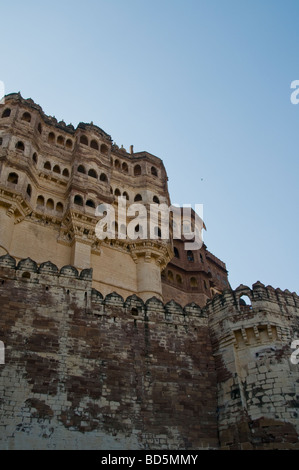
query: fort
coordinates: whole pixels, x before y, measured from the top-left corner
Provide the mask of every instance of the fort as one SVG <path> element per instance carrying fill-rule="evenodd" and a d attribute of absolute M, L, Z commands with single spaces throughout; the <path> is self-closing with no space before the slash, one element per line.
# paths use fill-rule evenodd
<path fill-rule="evenodd" d="M 112 205 L 117 213 L 118 197 L 122 196 L 130 203 L 139 202 L 149 208 L 152 203 L 171 205 L 166 169 L 161 159 L 146 152 L 127 151 L 113 142 L 108 134 L 93 124 L 80 123 L 76 129 L 45 114 L 40 106 L 16 93 L 7 95 L 0 111 L 0 338 L 5 346 L 5 364 L 0 365 L 0 449 L 7 449 L 166 449 L 170 450 L 213 449 L 298 449 L 299 368 L 291 359 L 293 342 L 299 337 L 299 298 L 297 294 L 256 283 L 250 287 L 241 285 L 234 291 L 230 287 L 226 265 L 203 245 L 200 250 L 184 250 L 185 239 L 166 239 L 97 239 L 95 230 L 98 219 L 95 214 L 96 207 L 104 203 Z M 115 231 L 122 231 L 116 219 Z"/>

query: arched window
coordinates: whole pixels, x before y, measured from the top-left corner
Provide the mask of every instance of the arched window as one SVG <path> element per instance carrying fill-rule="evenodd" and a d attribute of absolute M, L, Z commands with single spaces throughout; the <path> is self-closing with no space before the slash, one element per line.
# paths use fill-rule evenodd
<path fill-rule="evenodd" d="M 160 201 L 158 197 L 156 196 L 153 197 L 153 202 L 157 204 L 160 204 Z"/>
<path fill-rule="evenodd" d="M 125 161 L 122 165 L 122 170 L 126 173 L 128 173 L 128 166 L 126 162 Z"/>
<path fill-rule="evenodd" d="M 40 122 L 38 125 L 38 130 L 39 134 L 42 134 L 42 127 Z"/>
<path fill-rule="evenodd" d="M 53 172 L 57 174 L 61 174 L 61 171 L 59 165 L 55 165 L 53 169 Z"/>
<path fill-rule="evenodd" d="M 37 202 L 37 206 L 42 207 L 43 207 L 45 202 L 44 197 L 40 195 L 39 197 L 38 195 Z"/>
<path fill-rule="evenodd" d="M 155 227 L 154 229 L 154 233 L 156 237 L 161 238 L 162 234 L 161 236 L 161 229 L 159 227 Z"/>
<path fill-rule="evenodd" d="M 95 170 L 94 169 L 90 169 L 88 173 L 88 177 L 89 176 L 96 179 L 98 178 L 98 176 Z"/>
<path fill-rule="evenodd" d="M 173 273 L 172 271 L 168 271 L 168 273 L 167 277 L 169 281 L 173 282 L 174 278 Z"/>
<path fill-rule="evenodd" d="M 138 176 L 141 175 L 141 169 L 140 165 L 136 165 L 134 168 L 134 176 Z"/>
<path fill-rule="evenodd" d="M 246 295 L 242 295 L 239 300 L 239 304 L 242 312 L 242 310 L 244 311 L 251 310 L 252 306 L 250 297 Z"/>
<path fill-rule="evenodd" d="M 52 199 L 48 199 L 46 205 L 47 210 L 53 210 L 54 208 L 54 201 Z"/>
<path fill-rule="evenodd" d="M 23 151 L 25 150 L 25 146 L 23 142 L 22 141 L 18 141 L 15 147 L 17 149 L 15 150 Z"/>
<path fill-rule="evenodd" d="M 64 140 L 63 136 L 59 135 L 61 136 L 58 136 L 57 140 L 57 144 L 62 145 L 60 146 L 64 146 Z"/>
<path fill-rule="evenodd" d="M 99 146 L 97 141 L 96 140 L 92 140 L 90 146 L 92 148 L 96 150 L 99 150 Z"/>
<path fill-rule="evenodd" d="M 121 195 L 121 193 L 119 189 L 117 189 L 119 188 L 115 189 L 114 194 L 116 197 L 120 197 Z"/>
<path fill-rule="evenodd" d="M 124 191 L 123 196 L 127 201 L 129 201 L 129 196 L 127 192 L 125 192 Z"/>
<path fill-rule="evenodd" d="M 179 259 L 180 257 L 178 249 L 175 247 L 174 248 L 174 254 L 175 258 Z"/>
<path fill-rule="evenodd" d="M 72 149 L 73 145 L 73 143 L 71 139 L 67 139 L 66 142 L 66 148 L 71 149 Z"/>
<path fill-rule="evenodd" d="M 83 134 L 80 138 L 80 143 L 84 145 L 88 146 L 88 138 L 84 135 Z"/>
<path fill-rule="evenodd" d="M 95 202 L 93 200 L 89 199 L 88 201 L 87 199 L 86 206 L 93 208 L 95 208 Z"/>
<path fill-rule="evenodd" d="M 195 277 L 191 277 L 190 281 L 190 285 L 192 288 L 196 288 L 198 287 L 198 283 L 196 278 Z"/>
<path fill-rule="evenodd" d="M 62 175 L 65 177 L 69 177 L 69 173 L 68 169 L 64 169 Z"/>
<path fill-rule="evenodd" d="M 18 174 L 17 174 L 13 172 L 14 173 L 10 173 L 8 176 L 8 180 L 6 180 L 10 183 L 14 184 L 18 184 Z"/>
<path fill-rule="evenodd" d="M 117 158 L 114 163 L 114 165 L 116 169 L 120 169 L 120 162 Z"/>
<path fill-rule="evenodd" d="M 32 188 L 30 184 L 29 185 L 28 183 L 26 192 L 29 197 L 31 197 L 32 193 Z"/>
<path fill-rule="evenodd" d="M 109 181 L 108 180 L 106 174 L 102 173 L 100 177 L 100 181 L 105 182 Z"/>
<path fill-rule="evenodd" d="M 78 195 L 76 195 L 74 199 L 74 203 L 79 206 L 83 206 L 83 200 L 82 196 Z"/>
<path fill-rule="evenodd" d="M 77 170 L 79 173 L 86 174 L 86 171 L 84 166 L 82 165 L 80 165 Z"/>
<path fill-rule="evenodd" d="M 49 170 L 51 170 L 51 166 L 50 162 L 47 161 L 44 165 L 44 169 Z"/>
<path fill-rule="evenodd" d="M 55 141 L 55 134 L 52 132 L 50 132 L 48 136 L 48 142 L 50 143 L 54 143 Z"/>
<path fill-rule="evenodd" d="M 108 154 L 108 150 L 109 150 L 107 146 L 104 144 L 102 144 L 100 150 L 102 154 L 106 155 Z"/>
<path fill-rule="evenodd" d="M 11 113 L 11 109 L 7 108 L 6 108 L 2 114 L 2 118 L 6 118 L 10 117 Z"/>
<path fill-rule="evenodd" d="M 189 262 L 194 262 L 194 256 L 192 251 L 187 251 L 187 258 Z"/>
<path fill-rule="evenodd" d="M 139 194 L 137 194 L 134 199 L 134 202 L 138 202 L 142 201 L 142 196 Z"/>
<path fill-rule="evenodd" d="M 64 209 L 64 207 L 62 203 L 60 202 L 59 201 L 56 205 L 56 210 L 58 213 L 62 213 Z"/>
<path fill-rule="evenodd" d="M 32 155 L 32 159 L 35 164 L 37 164 L 38 158 L 37 153 L 35 153 Z"/>
<path fill-rule="evenodd" d="M 152 167 L 151 170 L 151 174 L 156 177 L 158 176 L 158 173 L 156 168 L 154 167 Z"/>
<path fill-rule="evenodd" d="M 178 273 L 176 276 L 176 281 L 180 286 L 182 283 L 182 278 Z"/>
<path fill-rule="evenodd" d="M 24 112 L 21 118 L 21 120 L 29 123 L 31 122 L 31 114 L 27 112 Z"/>

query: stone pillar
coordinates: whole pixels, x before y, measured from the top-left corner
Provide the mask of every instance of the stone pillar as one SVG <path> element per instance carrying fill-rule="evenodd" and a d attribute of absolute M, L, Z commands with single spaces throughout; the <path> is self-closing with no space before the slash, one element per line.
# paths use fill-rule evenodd
<path fill-rule="evenodd" d="M 139 240 L 131 243 L 130 248 L 131 254 L 136 264 L 137 288 L 138 290 L 137 295 L 144 301 L 145 301 L 155 296 L 163 302 L 161 276 L 161 271 L 166 267 L 172 256 L 172 252 L 170 244 L 160 240 Z"/>

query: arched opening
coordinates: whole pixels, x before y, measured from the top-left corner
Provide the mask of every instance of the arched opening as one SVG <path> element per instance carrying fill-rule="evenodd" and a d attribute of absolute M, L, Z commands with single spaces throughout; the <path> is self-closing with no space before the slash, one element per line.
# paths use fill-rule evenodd
<path fill-rule="evenodd" d="M 84 135 L 83 134 L 80 138 L 80 143 L 84 145 L 88 146 L 88 138 Z"/>
<path fill-rule="evenodd" d="M 83 206 L 83 199 L 80 195 L 76 195 L 74 198 L 74 203 L 79 206 Z"/>
<path fill-rule="evenodd" d="M 21 118 L 21 120 L 29 123 L 31 122 L 31 114 L 28 112 L 24 112 Z"/>
<path fill-rule="evenodd" d="M 89 176 L 96 179 L 98 178 L 98 176 L 95 170 L 94 169 L 90 169 L 88 173 L 88 177 Z"/>
<path fill-rule="evenodd" d="M 51 210 L 51 212 L 54 208 L 54 201 L 52 199 L 48 199 L 46 204 L 46 208 L 47 210 Z"/>
<path fill-rule="evenodd" d="M 37 164 L 38 158 L 37 153 L 35 153 L 32 155 L 32 159 L 35 164 Z"/>
<path fill-rule="evenodd" d="M 194 257 L 193 252 L 189 250 L 188 252 L 187 250 L 187 259 L 188 261 L 193 263 L 194 261 Z"/>
<path fill-rule="evenodd" d="M 102 173 L 100 177 L 100 181 L 103 182 L 107 182 L 108 180 L 106 174 Z"/>
<path fill-rule="evenodd" d="M 162 234 L 161 236 L 161 229 L 158 227 L 154 227 L 154 233 L 155 237 L 161 238 Z"/>
<path fill-rule="evenodd" d="M 152 167 L 151 170 L 151 174 L 156 177 L 158 176 L 158 173 L 156 168 L 154 167 Z"/>
<path fill-rule="evenodd" d="M 114 194 L 116 197 L 120 197 L 121 195 L 121 193 L 119 189 L 117 189 L 119 188 L 115 189 Z"/>
<path fill-rule="evenodd" d="M 40 207 L 44 207 L 44 203 L 45 203 L 44 197 L 40 195 L 39 197 L 38 195 L 37 202 L 37 206 Z"/>
<path fill-rule="evenodd" d="M 244 294 L 245 295 L 241 295 L 239 299 L 239 303 L 241 311 L 246 311 L 244 312 L 251 310 L 252 308 L 251 300 L 249 296 Z"/>
<path fill-rule="evenodd" d="M 84 166 L 82 165 L 80 165 L 77 170 L 79 173 L 86 174 L 86 171 Z"/>
<path fill-rule="evenodd" d="M 124 192 L 123 194 L 123 198 L 124 196 L 126 200 L 129 201 L 129 196 L 127 192 Z"/>
<path fill-rule="evenodd" d="M 32 188 L 30 184 L 27 185 L 26 193 L 30 198 L 32 194 Z"/>
<path fill-rule="evenodd" d="M 167 277 L 170 282 L 173 282 L 174 278 L 173 273 L 172 271 L 168 271 Z"/>
<path fill-rule="evenodd" d="M 122 165 L 122 170 L 126 173 L 128 173 L 128 166 L 126 162 L 125 161 Z"/>
<path fill-rule="evenodd" d="M 107 155 L 109 150 L 107 146 L 104 144 L 102 144 L 100 150 L 102 154 Z"/>
<path fill-rule="evenodd" d="M 22 279 L 30 279 L 31 275 L 29 272 L 24 272 L 22 275 Z"/>
<path fill-rule="evenodd" d="M 139 194 L 137 194 L 134 199 L 134 202 L 138 202 L 142 201 L 142 196 Z"/>
<path fill-rule="evenodd" d="M 198 287 L 198 283 L 196 278 L 195 277 L 191 277 L 190 280 L 190 285 L 192 288 L 196 288 Z"/>
<path fill-rule="evenodd" d="M 174 254 L 175 258 L 179 259 L 180 257 L 178 249 L 175 247 L 174 248 Z"/>
<path fill-rule="evenodd" d="M 66 148 L 71 149 L 72 149 L 73 145 L 73 143 L 71 139 L 67 139 L 66 142 Z"/>
<path fill-rule="evenodd" d="M 153 197 L 153 202 L 157 204 L 160 204 L 160 201 L 158 197 L 156 196 Z"/>
<path fill-rule="evenodd" d="M 38 130 L 39 134 L 42 134 L 42 126 L 40 122 L 38 125 Z"/>
<path fill-rule="evenodd" d="M 54 143 L 55 141 L 55 134 L 52 132 L 50 132 L 48 136 L 48 142 L 50 143 Z"/>
<path fill-rule="evenodd" d="M 15 147 L 17 151 L 18 150 L 23 152 L 25 150 L 25 146 L 23 142 L 22 141 L 18 141 Z"/>
<path fill-rule="evenodd" d="M 11 109 L 7 108 L 6 108 L 2 114 L 2 118 L 6 118 L 10 117 L 11 113 Z"/>
<path fill-rule="evenodd" d="M 61 136 L 58 136 L 57 140 L 57 144 L 63 146 L 64 146 L 64 141 L 65 143 L 63 136 L 59 135 Z"/>
<path fill-rule="evenodd" d="M 51 170 L 51 166 L 50 162 L 47 161 L 44 165 L 44 169 L 49 170 Z"/>
<path fill-rule="evenodd" d="M 138 176 L 141 175 L 141 167 L 140 165 L 136 165 L 134 168 L 134 176 Z"/>
<path fill-rule="evenodd" d="M 8 175 L 8 180 L 7 180 L 8 182 L 16 185 L 17 183 L 18 185 L 18 174 L 17 174 L 13 172 Z"/>
<path fill-rule="evenodd" d="M 68 169 L 64 169 L 62 175 L 65 177 L 69 177 L 69 173 Z"/>
<path fill-rule="evenodd" d="M 86 206 L 93 208 L 95 208 L 95 203 L 92 199 L 89 199 L 88 201 L 87 199 Z"/>
<path fill-rule="evenodd" d="M 114 163 L 115 168 L 119 170 L 120 168 L 120 162 L 117 158 Z"/>
<path fill-rule="evenodd" d="M 55 165 L 53 169 L 53 172 L 57 174 L 61 174 L 61 171 L 59 165 Z"/>
<path fill-rule="evenodd" d="M 182 285 L 182 279 L 181 275 L 177 274 L 176 276 L 176 280 L 177 284 Z"/>
<path fill-rule="evenodd" d="M 59 201 L 56 205 L 56 210 L 58 213 L 62 213 L 64 209 L 64 207 L 62 203 L 60 202 Z"/>
<path fill-rule="evenodd" d="M 90 146 L 92 149 L 99 150 L 99 146 L 97 141 L 96 140 L 92 140 Z"/>

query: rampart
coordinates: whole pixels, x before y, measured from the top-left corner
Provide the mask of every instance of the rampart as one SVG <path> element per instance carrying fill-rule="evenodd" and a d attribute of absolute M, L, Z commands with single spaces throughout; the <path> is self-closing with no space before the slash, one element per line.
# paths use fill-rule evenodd
<path fill-rule="evenodd" d="M 215 296 L 203 309 L 192 303 L 183 307 L 172 301 L 166 304 L 155 298 L 143 301 L 134 294 L 126 299 L 115 293 L 104 296 L 92 287 L 92 269 L 79 271 L 68 265 L 61 269 L 49 262 L 38 265 L 30 259 L 17 261 L 8 254 L 0 258 L 0 340 L 5 344 L 5 364 L 0 366 L 1 415 L 0 420 L 0 449 L 170 449 L 298 449 L 299 365 L 290 363 L 291 343 L 298 335 L 299 300 L 297 295 L 256 284 L 251 289 L 244 287 Z M 240 301 L 243 295 L 250 297 L 250 306 Z"/>
<path fill-rule="evenodd" d="M 0 420 L 0 449 L 169 449 L 218 448 L 216 409 L 216 374 L 208 328 L 208 318 L 197 305 L 181 307 L 173 301 L 166 305 L 154 298 L 145 303 L 134 295 L 125 300 L 114 292 L 105 297 L 92 288 L 92 270 L 84 270 L 79 273 L 75 268 L 67 266 L 60 270 L 51 263 L 37 264 L 29 259 L 17 262 L 8 255 L 0 258 L 0 297 L 1 307 L 0 326 L 1 338 L 6 348 L 6 363 L 0 370 L 1 415 Z"/>

